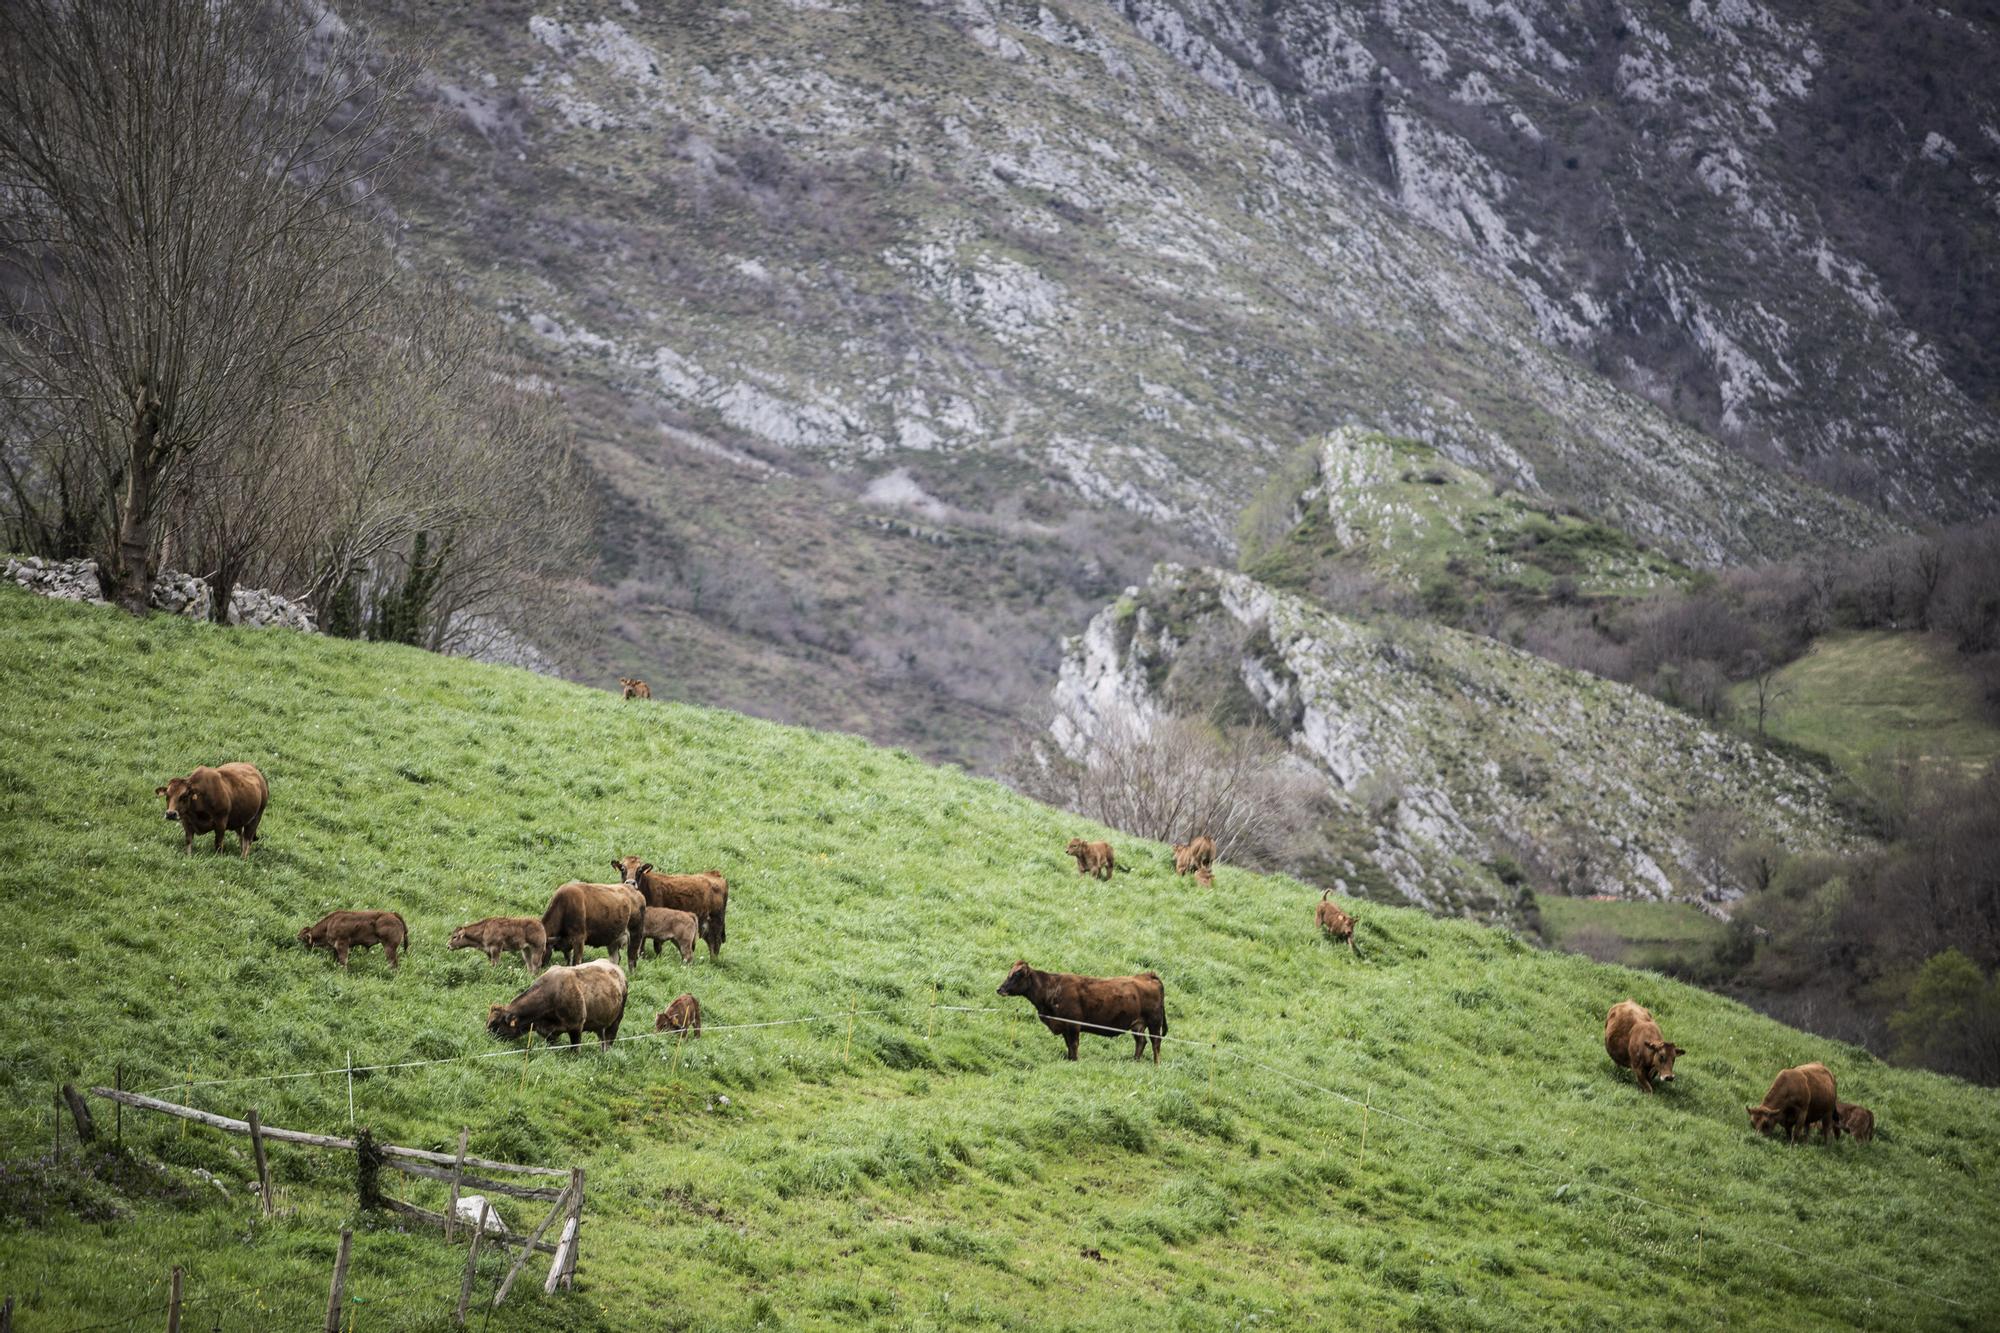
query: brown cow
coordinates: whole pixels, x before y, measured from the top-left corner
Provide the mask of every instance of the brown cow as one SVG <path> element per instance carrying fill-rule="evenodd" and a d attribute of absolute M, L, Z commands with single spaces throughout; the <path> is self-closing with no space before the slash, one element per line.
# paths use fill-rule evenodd
<path fill-rule="evenodd" d="M 1105 978 L 1039 971 L 1018 960 L 995 992 L 1002 996 L 1020 995 L 1028 997 L 1048 1030 L 1064 1038 L 1067 1060 L 1077 1060 L 1080 1032 L 1089 1031 L 1112 1038 L 1129 1031 L 1135 1039 L 1135 1059 L 1143 1059 L 1150 1034 L 1154 1063 L 1158 1063 L 1161 1038 L 1168 1033 L 1163 984 L 1157 974 L 1149 971 L 1133 976 Z"/>
<path fill-rule="evenodd" d="M 347 968 L 350 950 L 381 945 L 391 968 L 399 967 L 398 951 L 408 949 L 408 928 L 400 914 L 392 911 L 338 910 L 326 915 L 313 925 L 302 928 L 295 937 L 309 949 L 326 948 L 333 952 L 343 969 Z"/>
<path fill-rule="evenodd" d="M 1117 865 L 1112 847 L 1106 842 L 1086 842 L 1081 839 L 1073 839 L 1066 845 L 1066 853 L 1077 860 L 1078 875 L 1091 875 L 1101 880 L 1110 880 L 1114 871 L 1129 872 L 1129 867 Z"/>
<path fill-rule="evenodd" d="M 637 678 L 619 678 L 623 699 L 639 699 L 650 700 L 652 696 L 650 688 L 645 681 Z"/>
<path fill-rule="evenodd" d="M 1613 1006 L 1607 1016 L 1605 1031 L 1606 1052 L 1617 1066 L 1631 1070 L 1640 1089 L 1651 1094 L 1655 1078 L 1661 1083 L 1674 1081 L 1674 1061 L 1684 1050 L 1665 1040 L 1651 1013 L 1631 999 L 1626 999 Z"/>
<path fill-rule="evenodd" d="M 1874 1117 L 1869 1109 L 1858 1104 L 1837 1103 L 1835 1129 L 1836 1137 L 1843 1133 L 1852 1137 L 1860 1144 L 1872 1141 L 1874 1130 Z"/>
<path fill-rule="evenodd" d="M 1212 887 L 1214 883 L 1214 877 L 1212 871 L 1207 867 L 1199 867 L 1194 873 L 1194 877 L 1199 885 L 1206 887 Z"/>
<path fill-rule="evenodd" d="M 682 1032 L 689 1038 L 699 1038 L 701 1034 L 701 1015 L 699 1003 L 691 994 L 682 993 L 663 1011 L 656 1015 L 655 1032 L 673 1031 Z"/>
<path fill-rule="evenodd" d="M 490 917 L 456 928 L 447 944 L 450 950 L 473 948 L 484 950 L 490 962 L 495 962 L 502 952 L 520 951 L 524 964 L 533 971 L 546 965 L 548 953 L 547 933 L 540 919 L 533 917 Z"/>
<path fill-rule="evenodd" d="M 581 962 L 585 947 L 606 947 L 614 961 L 620 948 L 627 949 L 627 968 L 635 968 L 643 940 L 644 897 L 626 885 L 572 881 L 558 887 L 541 919 L 551 951 L 561 950 L 572 968 Z"/>
<path fill-rule="evenodd" d="M 1753 1128 L 1764 1135 L 1782 1127 L 1790 1142 L 1796 1143 L 1808 1137 L 1812 1126 L 1819 1125 L 1823 1144 L 1829 1141 L 1836 1127 L 1837 1103 L 1835 1079 L 1822 1063 L 1813 1062 L 1782 1071 L 1778 1074 L 1761 1104 L 1746 1107 Z"/>
<path fill-rule="evenodd" d="M 1216 846 L 1212 839 L 1204 833 L 1186 844 L 1174 844 L 1172 848 L 1176 873 L 1181 876 L 1195 875 L 1199 878 L 1202 871 L 1212 868 L 1216 858 Z"/>
<path fill-rule="evenodd" d="M 234 762 L 215 767 L 198 766 L 186 778 L 174 778 L 154 792 L 166 798 L 165 819 L 181 823 L 184 835 L 184 851 L 191 854 L 194 837 L 214 832 L 213 851 L 221 852 L 226 831 L 238 831 L 240 856 L 247 858 L 250 844 L 258 839 L 257 831 L 268 800 L 268 785 L 262 772 L 250 763 Z"/>
<path fill-rule="evenodd" d="M 701 937 L 708 945 L 711 961 L 715 961 L 726 938 L 726 918 L 729 890 L 728 882 L 718 869 L 699 874 L 667 874 L 655 871 L 651 864 L 634 855 L 613 859 L 612 864 L 624 884 L 639 891 L 649 907 L 669 908 L 690 913 L 697 918 Z"/>
<path fill-rule="evenodd" d="M 1331 901 L 1329 890 L 1323 892 L 1322 900 L 1316 905 L 1315 914 L 1316 925 L 1330 938 L 1347 943 L 1353 956 L 1359 958 L 1359 952 L 1355 937 L 1357 920 Z"/>
<path fill-rule="evenodd" d="M 697 919 L 690 913 L 670 908 L 646 907 L 643 916 L 643 938 L 652 942 L 654 956 L 661 954 L 663 942 L 672 942 L 677 948 L 684 964 L 692 963 L 698 928 Z"/>
<path fill-rule="evenodd" d="M 605 959 L 578 966 L 553 966 L 508 1004 L 489 1006 L 487 1028 L 494 1037 L 512 1040 L 531 1030 L 552 1044 L 560 1034 L 568 1033 L 572 1049 L 579 1047 L 585 1031 L 597 1033 L 601 1049 L 616 1039 L 629 994 L 625 973 L 611 960 Z"/>

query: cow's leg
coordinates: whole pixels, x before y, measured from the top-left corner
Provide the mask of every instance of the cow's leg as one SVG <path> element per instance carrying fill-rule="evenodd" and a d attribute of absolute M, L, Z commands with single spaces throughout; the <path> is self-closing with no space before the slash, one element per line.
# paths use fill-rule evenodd
<path fill-rule="evenodd" d="M 1649 1094 L 1653 1093 L 1653 1087 L 1643 1070 L 1634 1064 L 1632 1071 L 1636 1082 L 1641 1091 Z"/>
<path fill-rule="evenodd" d="M 1145 1055 L 1146 1045 L 1146 1033 L 1142 1024 L 1135 1024 L 1132 1031 L 1135 1041 L 1135 1050 L 1134 1057 L 1135 1061 L 1142 1061 Z"/>
<path fill-rule="evenodd" d="M 347 969 L 349 960 L 349 945 L 344 941 L 335 943 L 334 949 L 337 959 L 343 970 Z"/>
<path fill-rule="evenodd" d="M 694 945 L 692 940 L 683 941 L 675 940 L 684 966 L 691 964 L 695 953 Z"/>
<path fill-rule="evenodd" d="M 239 855 L 241 859 L 247 859 L 251 842 L 254 836 L 247 826 L 239 830 Z"/>
<path fill-rule="evenodd" d="M 220 854 L 223 848 L 226 830 L 219 826 L 214 832 L 213 847 L 213 853 Z"/>
<path fill-rule="evenodd" d="M 184 854 L 192 855 L 192 841 L 194 834 L 183 820 L 184 842 Z"/>
<path fill-rule="evenodd" d="M 1153 1062 L 1157 1065 L 1159 1061 L 1160 1046 L 1162 1038 L 1161 1033 L 1154 1032 L 1150 1034 Z"/>
<path fill-rule="evenodd" d="M 1065 1044 L 1067 1060 L 1074 1061 L 1078 1060 L 1079 1034 L 1078 1028 L 1069 1027 L 1062 1033 Z"/>
<path fill-rule="evenodd" d="M 398 968 L 398 946 L 394 941 L 385 939 L 383 945 L 388 962 L 392 969 Z"/>
<path fill-rule="evenodd" d="M 499 946 L 490 944 L 484 948 L 489 960 L 489 965 L 496 963 L 500 953 Z"/>

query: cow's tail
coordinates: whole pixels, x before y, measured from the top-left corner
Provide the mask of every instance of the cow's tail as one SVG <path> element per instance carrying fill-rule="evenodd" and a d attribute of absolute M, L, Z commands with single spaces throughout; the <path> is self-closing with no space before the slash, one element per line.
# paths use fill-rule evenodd
<path fill-rule="evenodd" d="M 399 912 L 390 912 L 403 931 L 404 939 L 401 948 L 404 953 L 412 952 L 413 936 L 408 927 L 406 921 Z"/>

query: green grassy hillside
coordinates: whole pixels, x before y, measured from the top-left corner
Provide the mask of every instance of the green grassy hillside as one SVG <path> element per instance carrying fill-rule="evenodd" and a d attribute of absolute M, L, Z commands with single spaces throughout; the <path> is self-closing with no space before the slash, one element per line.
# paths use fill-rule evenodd
<path fill-rule="evenodd" d="M 1765 726 L 1771 735 L 1824 753 L 1849 772 L 1860 772 L 1872 756 L 1905 749 L 1970 775 L 2000 756 L 2000 730 L 1985 718 L 1977 686 L 1948 648 L 1920 635 L 1887 631 L 1853 631 L 1821 638 L 1807 655 L 1783 668 L 1775 678 L 1780 693 Z M 1737 685 L 1732 696 L 1740 717 L 1754 727 L 1755 684 Z"/>
<path fill-rule="evenodd" d="M 1894 1068 L 1659 977 L 1531 951 L 1506 934 L 1364 904 L 1360 963 L 1312 938 L 1307 887 L 1223 869 L 1212 891 L 1172 878 L 1161 848 L 1120 843 L 1139 868 L 1107 885 L 1077 879 L 1060 846 L 1089 826 L 984 783 L 849 739 L 603 693 L 421 653 L 54 606 L 0 589 L 0 892 L 9 909 L 0 1033 L 0 1281 L 23 1332 L 155 1317 L 169 1264 L 187 1265 L 192 1329 L 300 1328 L 315 1319 L 337 1227 L 356 1224 L 356 1330 L 443 1328 L 463 1257 L 440 1238 L 353 1216 L 351 1158 L 279 1146 L 280 1217 L 258 1218 L 241 1139 L 127 1113 L 126 1146 L 169 1169 L 47 1163 L 53 1087 L 63 1079 L 193 1088 L 200 1105 L 293 1128 L 345 1132 L 348 1089 L 340 1076 L 200 1085 L 356 1064 L 449 1060 L 355 1079 L 355 1118 L 392 1142 L 445 1148 L 469 1125 L 475 1154 L 588 1168 L 591 1195 L 576 1294 L 545 1305 L 537 1284 L 481 1328 L 526 1329 L 887 1326 L 912 1328 L 1539 1327 L 1992 1327 L 2000 1314 L 1989 1261 L 1999 1235 L 2000 1096 Z M 520 968 L 442 949 L 453 924 L 495 911 L 534 912 L 562 879 L 599 876 L 626 850 L 678 868 L 723 867 L 735 886 L 721 965 L 640 964 L 627 1033 L 686 988 L 714 1026 L 836 1015 L 793 1027 L 713 1030 L 676 1067 L 664 1042 L 485 1060 L 484 1009 L 524 984 Z M 1157 1069 L 1092 1040 L 1080 1064 L 993 987 L 1020 956 L 1045 967 L 1163 974 L 1174 1037 Z M 253 858 L 185 856 L 151 789 L 196 762 L 253 759 L 271 776 L 272 804 Z M 1878 1143 L 1794 1149 L 1749 1134 L 1743 1112 L 1778 1067 L 1820 1057 L 1881 1120 Z M 1627 994 L 1649 1004 L 1688 1054 L 1672 1092 L 1645 1098 L 1603 1058 L 1602 1014 Z M 402 910 L 416 942 L 399 975 L 370 952 L 347 975 L 291 938 L 326 909 L 363 906 Z"/>

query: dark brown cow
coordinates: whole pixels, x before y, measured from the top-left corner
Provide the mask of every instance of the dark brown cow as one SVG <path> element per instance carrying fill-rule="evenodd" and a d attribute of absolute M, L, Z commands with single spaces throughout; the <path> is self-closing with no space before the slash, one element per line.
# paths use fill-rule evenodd
<path fill-rule="evenodd" d="M 258 839 L 257 831 L 268 800 L 268 785 L 262 772 L 250 763 L 234 762 L 215 767 L 199 766 L 184 778 L 174 778 L 154 792 L 166 798 L 165 819 L 181 823 L 184 835 L 184 851 L 191 854 L 193 838 L 213 831 L 215 852 L 221 852 L 226 831 L 238 831 L 240 856 L 247 858 L 250 845 Z"/>
<path fill-rule="evenodd" d="M 565 1032 L 573 1049 L 579 1047 L 585 1031 L 598 1034 L 601 1049 L 615 1040 L 624 1014 L 628 992 L 625 974 L 612 960 L 605 959 L 578 966 L 555 966 L 548 970 L 509 1004 L 489 1006 L 487 1028 L 494 1037 L 511 1040 L 531 1031 L 552 1043 Z"/>
<path fill-rule="evenodd" d="M 699 874 L 667 874 L 655 871 L 651 864 L 634 855 L 613 859 L 612 864 L 624 884 L 639 891 L 648 906 L 688 912 L 697 918 L 702 939 L 707 943 L 712 961 L 716 960 L 725 941 L 729 888 L 728 882 L 718 869 Z"/>
<path fill-rule="evenodd" d="M 1824 1064 L 1814 1062 L 1780 1071 L 1761 1104 L 1746 1107 L 1753 1129 L 1768 1135 L 1775 1129 L 1784 1129 L 1789 1142 L 1797 1143 L 1808 1137 L 1812 1126 L 1819 1125 L 1823 1143 L 1829 1142 L 1835 1130 L 1838 1104 L 1834 1077 Z"/>
<path fill-rule="evenodd" d="M 694 947 L 699 927 L 697 919 L 690 913 L 670 908 L 646 907 L 643 916 L 643 938 L 652 943 L 653 953 L 656 957 L 661 953 L 663 942 L 672 942 L 677 948 L 684 964 L 692 963 L 695 951 Z"/>
<path fill-rule="evenodd" d="M 1359 952 L 1355 937 L 1357 920 L 1331 901 L 1329 890 L 1323 892 L 1322 900 L 1315 907 L 1315 921 L 1319 928 L 1330 938 L 1347 943 L 1353 956 L 1359 958 Z"/>
<path fill-rule="evenodd" d="M 519 951 L 525 965 L 532 970 L 542 968 L 547 963 L 548 949 L 547 933 L 540 919 L 533 917 L 490 917 L 458 927 L 450 937 L 448 949 L 474 948 L 483 950 L 492 963 L 502 952 Z"/>
<path fill-rule="evenodd" d="M 701 1034 L 701 1015 L 699 1003 L 691 994 L 682 993 L 663 1011 L 656 1015 L 655 1032 L 673 1031 L 685 1033 L 688 1038 L 699 1038 Z"/>
<path fill-rule="evenodd" d="M 1843 1133 L 1852 1137 L 1860 1144 L 1872 1141 L 1874 1130 L 1874 1116 L 1867 1107 L 1842 1102 L 1837 1104 L 1835 1129 L 1836 1137 Z"/>
<path fill-rule="evenodd" d="M 347 968 L 350 950 L 381 946 L 391 967 L 399 967 L 398 950 L 407 950 L 408 928 L 400 914 L 392 911 L 340 910 L 327 914 L 315 924 L 302 928 L 296 938 L 309 949 L 322 948 L 331 950 L 342 967 Z"/>
<path fill-rule="evenodd" d="M 621 947 L 627 951 L 627 968 L 636 967 L 643 939 L 643 916 L 646 903 L 642 895 L 625 885 L 572 881 L 558 887 L 541 919 L 551 951 L 562 951 L 571 967 L 580 964 L 585 947 L 606 947 L 614 961 Z"/>
<path fill-rule="evenodd" d="M 1216 846 L 1212 839 L 1204 833 L 1186 844 L 1173 844 L 1173 851 L 1176 873 L 1181 876 L 1198 875 L 1203 871 L 1212 868 L 1216 858 Z"/>
<path fill-rule="evenodd" d="M 618 678 L 622 691 L 622 699 L 639 699 L 650 700 L 652 696 L 650 688 L 644 680 L 636 678 Z"/>
<path fill-rule="evenodd" d="M 1674 1061 L 1684 1050 L 1666 1041 L 1649 1011 L 1628 998 L 1613 1006 L 1606 1017 L 1605 1044 L 1608 1056 L 1620 1067 L 1631 1069 L 1640 1090 L 1651 1094 L 1654 1080 L 1664 1083 L 1674 1081 Z"/>
<path fill-rule="evenodd" d="M 1115 871 L 1129 872 L 1129 867 L 1117 865 L 1113 848 L 1106 842 L 1087 842 L 1081 839 L 1072 839 L 1066 846 L 1066 854 L 1076 858 L 1078 875 L 1091 875 L 1101 880 L 1109 880 Z"/>
<path fill-rule="evenodd" d="M 1163 982 L 1153 971 L 1132 976 L 1104 978 L 1039 971 L 1018 960 L 995 992 L 1002 996 L 1021 995 L 1029 998 L 1047 1028 L 1064 1039 L 1067 1060 L 1077 1060 L 1080 1032 L 1089 1031 L 1112 1038 L 1130 1031 L 1135 1041 L 1135 1059 L 1143 1059 L 1150 1035 L 1154 1062 L 1158 1064 L 1160 1041 L 1167 1032 Z"/>

